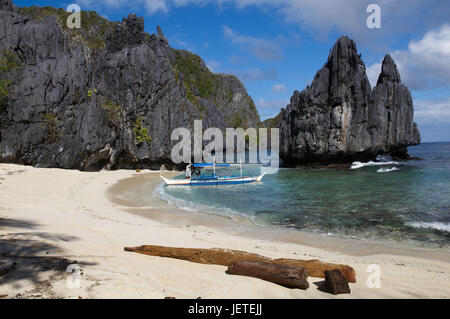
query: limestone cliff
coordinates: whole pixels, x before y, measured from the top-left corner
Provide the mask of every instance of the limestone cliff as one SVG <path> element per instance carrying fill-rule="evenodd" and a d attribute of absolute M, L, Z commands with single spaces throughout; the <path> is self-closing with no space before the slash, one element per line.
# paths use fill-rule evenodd
<path fill-rule="evenodd" d="M 81 29 L 67 29 L 66 19 L 70 15 L 63 10 L 46 7 L 17 8 L 8 0 L 0 0 L 0 136 L 0 161 L 47 167 L 73 168 L 87 170 L 147 167 L 158 168 L 162 163 L 171 166 L 170 153 L 172 148 L 171 133 L 177 127 L 191 128 L 195 119 L 202 119 L 204 128 L 213 127 L 224 128 L 233 126 L 254 127 L 259 126 L 259 116 L 252 100 L 239 80 L 231 75 L 213 74 L 198 56 L 189 52 L 171 48 L 161 29 L 157 27 L 157 35 L 144 33 L 144 20 L 131 14 L 121 23 L 111 22 L 92 12 L 82 12 Z"/>
<path fill-rule="evenodd" d="M 380 154 L 389 154 L 399 157 L 407 158 L 406 146 L 420 144 L 420 136 L 417 126 L 413 121 L 414 110 L 410 92 L 401 82 L 399 73 L 393 60 L 389 55 L 385 57 L 377 84 L 373 91 L 366 75 L 366 69 L 354 42 L 346 37 L 341 37 L 334 46 L 324 67 L 317 72 L 311 85 L 301 92 L 295 91 L 288 106 L 274 119 L 267 121 L 271 126 L 280 128 L 280 154 L 286 165 L 292 166 L 314 162 L 329 163 L 350 162 L 356 160 L 370 160 Z"/>

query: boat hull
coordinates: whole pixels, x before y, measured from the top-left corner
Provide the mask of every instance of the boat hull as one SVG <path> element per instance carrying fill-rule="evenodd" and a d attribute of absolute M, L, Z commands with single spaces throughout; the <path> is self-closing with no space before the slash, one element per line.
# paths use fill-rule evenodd
<path fill-rule="evenodd" d="M 168 179 L 161 176 L 161 177 L 168 186 L 212 186 L 227 185 L 246 184 L 258 182 L 261 182 L 265 174 L 255 177 L 242 177 L 222 179 Z"/>

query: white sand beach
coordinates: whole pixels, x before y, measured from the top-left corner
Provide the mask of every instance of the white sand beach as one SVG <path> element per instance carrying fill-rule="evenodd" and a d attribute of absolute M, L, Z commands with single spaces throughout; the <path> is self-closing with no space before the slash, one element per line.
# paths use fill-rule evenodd
<path fill-rule="evenodd" d="M 177 209 L 155 198 L 153 207 L 137 207 L 125 194 L 130 189 L 146 183 L 159 184 L 159 172 L 121 170 L 117 171 L 85 172 L 70 170 L 34 168 L 0 163 L 0 267 L 16 264 L 15 268 L 0 277 L 0 297 L 6 298 L 195 298 L 450 298 L 450 253 L 448 249 L 432 249 L 400 252 L 380 246 L 371 249 L 368 244 L 355 240 L 340 244 L 331 238 L 311 246 L 317 237 L 300 236 L 298 241 L 283 240 L 284 234 L 263 236 L 263 228 L 247 234 L 243 229 L 252 225 L 245 225 L 240 228 L 233 222 L 221 217 L 207 216 Z M 223 266 L 197 264 L 179 260 L 141 255 L 123 251 L 124 246 L 157 245 L 196 248 L 220 248 L 237 249 L 275 258 L 319 259 L 328 262 L 346 264 L 354 268 L 357 275 L 357 284 L 349 284 L 353 294 L 335 296 L 319 291 L 314 283 L 321 282 L 321 278 L 309 278 L 310 286 L 308 290 L 289 289 L 255 278 L 227 275 Z M 82 268 L 81 288 L 68 288 L 67 281 L 70 274 L 64 270 L 68 263 L 76 263 Z M 381 288 L 367 287 L 367 266 L 375 263 L 381 268 Z M 164 176 L 173 176 L 174 172 L 163 172 Z M 345 248 L 355 246 L 354 250 Z"/>

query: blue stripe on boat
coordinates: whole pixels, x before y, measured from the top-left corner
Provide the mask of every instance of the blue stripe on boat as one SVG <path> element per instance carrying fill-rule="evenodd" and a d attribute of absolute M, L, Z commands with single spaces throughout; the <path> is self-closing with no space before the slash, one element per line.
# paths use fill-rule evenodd
<path fill-rule="evenodd" d="M 207 186 L 212 185 L 212 186 L 224 184 L 243 184 L 256 182 L 256 180 L 250 180 L 248 181 L 223 181 L 199 182 L 195 183 L 179 184 L 176 186 Z"/>

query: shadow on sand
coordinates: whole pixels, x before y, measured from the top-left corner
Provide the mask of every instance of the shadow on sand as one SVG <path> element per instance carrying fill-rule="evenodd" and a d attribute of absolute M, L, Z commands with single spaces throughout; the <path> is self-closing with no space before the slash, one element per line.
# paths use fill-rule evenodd
<path fill-rule="evenodd" d="M 39 224 L 31 221 L 12 219 L 0 218 L 0 287 L 7 285 L 14 290 L 21 291 L 14 296 L 6 296 L 9 298 L 58 298 L 53 290 L 52 285 L 55 281 L 63 280 L 71 274 L 67 270 L 69 265 L 76 264 L 80 266 L 93 265 L 92 263 L 85 263 L 81 261 L 73 260 L 68 259 L 62 256 L 65 252 L 55 243 L 59 242 L 76 241 L 77 237 L 61 234 L 33 231 L 39 228 Z M 4 293 L 0 289 L 0 296 Z"/>

